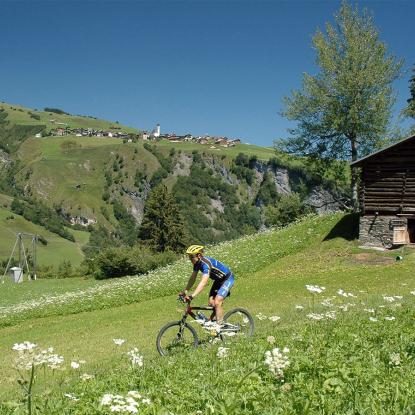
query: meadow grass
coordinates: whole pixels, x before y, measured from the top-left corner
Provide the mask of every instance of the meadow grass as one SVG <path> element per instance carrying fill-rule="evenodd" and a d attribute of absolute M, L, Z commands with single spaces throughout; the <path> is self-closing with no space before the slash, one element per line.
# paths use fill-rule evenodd
<path fill-rule="evenodd" d="M 237 283 L 225 307 L 244 306 L 255 316 L 256 334 L 253 340 L 230 346 L 224 359 L 216 357 L 220 344 L 171 358 L 157 358 L 154 343 L 158 331 L 165 322 L 178 319 L 183 308 L 175 302 L 175 292 L 181 289 L 191 269 L 186 260 L 167 268 L 169 278 L 152 274 L 157 282 L 149 291 L 139 285 L 129 293 L 127 287 L 134 285 L 134 277 L 99 285 L 114 292 L 117 299 L 102 303 L 101 291 L 93 291 L 84 303 L 78 298 L 22 312 L 20 318 L 7 317 L 9 326 L 1 329 L 0 367 L 5 368 L 2 393 L 6 403 L 0 407 L 4 413 L 24 413 L 25 409 L 15 397 L 16 375 L 12 369 L 12 344 L 29 340 L 43 347 L 52 346 L 65 357 L 67 369 L 43 380 L 39 373 L 36 389 L 38 406 L 49 414 L 95 414 L 108 412 L 98 404 L 105 393 L 125 394 L 130 390 L 138 390 L 142 395 L 151 399 L 152 405 L 140 405 L 140 413 L 163 414 L 351 414 L 371 414 L 410 413 L 414 395 L 413 383 L 415 348 L 412 326 L 415 285 L 413 281 L 414 253 L 407 249 L 403 261 L 396 262 L 393 253 L 363 251 L 343 232 L 332 233 L 342 215 L 332 215 L 320 218 L 311 217 L 280 231 L 274 231 L 211 247 L 209 253 L 231 264 L 236 271 Z M 289 347 L 289 365 L 284 371 L 284 381 L 271 373 L 264 361 L 266 349 Z M 131 368 L 126 352 L 136 346 L 144 357 L 144 367 Z M 87 292 L 78 279 L 64 288 L 55 288 L 55 292 Z M 306 283 L 326 287 L 322 294 L 314 295 L 305 289 Z M 17 306 L 22 303 L 22 293 L 8 294 L 8 303 Z M 86 360 L 81 369 L 68 369 L 70 360 Z M 78 378 L 83 373 L 94 374 L 94 379 L 84 382 Z M 306 317 L 311 312 L 324 317 L 319 321 Z M 127 339 L 122 346 L 114 345 L 113 338 Z M 355 297 L 344 297 L 338 294 L 339 288 Z M 28 295 L 32 286 L 26 285 L 20 287 Z M 281 320 L 272 323 L 268 317 L 277 315 Z M 327 312 L 335 312 L 336 320 L 326 316 Z M 275 344 L 267 343 L 268 336 L 275 337 Z M 63 393 L 72 393 L 78 400 L 72 400 Z M 124 288 L 118 292 L 117 284 Z"/>
<path fill-rule="evenodd" d="M 78 266 L 82 261 L 84 257 L 81 248 L 89 239 L 89 232 L 69 230 L 75 236 L 75 242 L 69 241 L 51 232 L 40 226 L 33 223 L 5 208 L 0 208 L 0 259 L 8 260 L 15 243 L 17 233 L 24 233 L 41 235 L 48 241 L 47 245 L 37 244 L 37 257 L 39 265 L 58 265 L 65 259 L 70 261 L 73 266 Z M 30 247 L 30 239 L 25 240 L 25 247 Z M 17 258 L 17 250 L 14 257 Z M 2 276 L 4 270 L 0 270 Z"/>
<path fill-rule="evenodd" d="M 4 103 L 0 103 L 0 107 L 6 110 L 8 114 L 7 120 L 14 124 L 29 125 L 45 125 L 48 131 L 60 127 L 65 127 L 65 125 L 61 125 L 57 123 L 65 123 L 70 128 L 88 128 L 100 130 L 120 131 L 138 134 L 139 130 L 106 120 L 91 118 L 93 117 L 84 116 L 61 114 L 51 113 L 42 111 L 38 111 L 18 105 Z M 40 120 L 35 119 L 30 116 L 30 112 L 40 117 Z M 120 128 L 116 130 L 110 127 Z"/>

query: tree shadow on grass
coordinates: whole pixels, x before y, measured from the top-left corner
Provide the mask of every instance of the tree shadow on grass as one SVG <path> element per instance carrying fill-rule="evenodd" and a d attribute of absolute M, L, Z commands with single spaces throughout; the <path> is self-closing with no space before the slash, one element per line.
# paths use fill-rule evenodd
<path fill-rule="evenodd" d="M 351 213 L 346 215 L 338 222 L 336 224 L 325 237 L 324 241 L 330 240 L 336 238 L 342 238 L 349 241 L 358 239 L 359 233 L 359 214 L 355 213 Z"/>

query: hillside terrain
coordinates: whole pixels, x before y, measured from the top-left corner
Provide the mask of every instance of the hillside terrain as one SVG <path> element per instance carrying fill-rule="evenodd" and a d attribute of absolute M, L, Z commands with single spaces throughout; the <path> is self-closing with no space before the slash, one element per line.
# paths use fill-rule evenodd
<path fill-rule="evenodd" d="M 21 400 L 17 383 L 18 375 L 12 368 L 17 352 L 11 349 L 14 344 L 29 340 L 41 348 L 54 347 L 56 353 L 63 357 L 65 370 L 47 370 L 36 378 L 33 399 L 39 409 L 34 413 L 63 414 L 105 414 L 111 411 L 102 401 L 105 394 L 124 396 L 130 391 L 137 391 L 151 403 L 139 406 L 143 414 L 281 414 L 412 413 L 415 394 L 413 379 L 415 372 L 412 325 L 415 288 L 412 277 L 415 255 L 411 248 L 400 251 L 403 261 L 395 261 L 396 253 L 360 250 L 354 237 L 355 217 L 337 214 L 308 217 L 281 230 L 271 230 L 210 247 L 209 253 L 229 264 L 237 276 L 236 284 L 225 309 L 243 305 L 255 316 L 256 334 L 251 340 L 221 344 L 209 344 L 196 351 L 191 350 L 170 358 L 156 357 L 155 338 L 163 323 L 180 318 L 182 307 L 176 303 L 176 292 L 181 289 L 191 271 L 190 262 L 183 260 L 143 277 L 128 277 L 109 282 L 79 279 L 26 282 L 20 285 L 5 284 L 0 294 L 3 306 L 0 310 L 2 353 L 0 360 L 3 371 L 0 412 L 6 414 L 25 413 L 26 404 Z M 277 348 L 275 363 L 274 372 L 267 363 L 266 352 Z M 140 355 L 142 364 L 133 365 L 128 354 L 136 347 L 135 356 Z M 114 344 L 113 338 L 125 340 L 121 345 Z M 81 362 L 79 369 L 71 363 Z M 306 285 L 318 291 L 309 292 Z"/>
<path fill-rule="evenodd" d="M 226 240 L 257 231 L 265 226 L 284 224 L 288 220 L 309 211 L 332 211 L 343 207 L 348 181 L 346 166 L 339 164 L 338 171 L 328 170 L 322 174 L 300 160 L 277 152 L 273 149 L 244 144 L 228 147 L 211 144 L 204 145 L 191 142 L 147 141 L 139 139 L 139 131 L 113 123 L 89 117 L 38 111 L 3 103 L 0 108 L 0 167 L 3 177 L 0 184 L 0 193 L 19 200 L 10 208 L 32 222 L 36 216 L 37 223 L 73 242 L 66 229 L 74 226 L 78 229 L 103 229 L 122 238 L 131 238 L 122 221 L 126 219 L 128 223 L 141 223 L 147 198 L 156 185 L 165 184 L 179 206 L 189 238 L 192 242 L 211 243 Z M 111 137 L 95 137 L 68 135 L 61 137 L 48 135 L 56 128 L 58 122 L 74 128 L 110 129 L 117 128 L 135 135 L 134 141 Z M 37 217 L 48 210 L 51 220 Z M 35 206 L 38 213 L 29 212 L 29 206 Z M 8 221 L 2 225 L 8 227 Z M 40 132 L 41 137 L 34 137 Z"/>

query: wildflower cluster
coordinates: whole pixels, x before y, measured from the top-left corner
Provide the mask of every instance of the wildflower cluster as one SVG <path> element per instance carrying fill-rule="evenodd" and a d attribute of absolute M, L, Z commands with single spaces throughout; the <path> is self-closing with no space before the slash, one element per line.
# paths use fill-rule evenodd
<path fill-rule="evenodd" d="M 275 348 L 271 351 L 265 351 L 265 363 L 268 367 L 272 374 L 278 379 L 284 379 L 284 371 L 290 364 L 288 357 L 289 349 L 285 347 L 282 351 L 278 348 Z"/>
<path fill-rule="evenodd" d="M 314 293 L 320 294 L 321 293 L 324 291 L 325 291 L 326 288 L 322 286 L 312 285 L 306 285 L 306 288 L 309 292 Z"/>
<path fill-rule="evenodd" d="M 335 311 L 329 311 L 325 313 L 311 313 L 307 314 L 307 317 L 312 320 L 318 320 L 316 321 L 327 319 L 336 319 L 336 315 Z"/>
<path fill-rule="evenodd" d="M 217 357 L 221 359 L 222 358 L 227 357 L 228 355 L 229 348 L 223 347 L 219 347 L 217 353 Z"/>
<path fill-rule="evenodd" d="M 276 315 L 272 316 L 267 316 L 261 312 L 260 312 L 255 316 L 259 319 L 257 320 L 267 320 L 267 319 L 273 322 L 278 322 L 281 318 L 281 317 Z M 249 320 L 246 318 L 244 318 L 244 322 L 247 323 L 248 323 Z"/>
<path fill-rule="evenodd" d="M 48 367 L 52 369 L 57 369 L 61 366 L 64 361 L 64 358 L 54 353 L 54 349 L 50 347 L 46 349 L 38 351 L 37 348 L 37 344 L 26 341 L 19 344 L 17 343 L 11 348 L 18 353 L 15 363 L 17 369 L 24 370 L 30 370 L 34 367 L 43 365 Z"/>
<path fill-rule="evenodd" d="M 101 407 L 107 407 L 113 413 L 136 414 L 141 403 L 148 405 L 152 402 L 147 398 L 143 398 L 141 394 L 136 391 L 129 391 L 126 396 L 120 395 L 106 394 L 102 397 L 101 402 Z"/>
<path fill-rule="evenodd" d="M 401 358 L 399 353 L 394 353 L 396 352 L 392 353 L 391 353 L 389 357 L 389 365 L 395 367 L 400 365 L 401 363 Z"/>
<path fill-rule="evenodd" d="M 126 353 L 130 358 L 130 359 L 132 366 L 136 366 L 141 367 L 143 366 L 143 356 L 139 354 L 139 351 L 137 347 L 136 347 Z"/>
<path fill-rule="evenodd" d="M 337 292 L 338 295 L 344 297 L 357 297 L 354 294 L 349 292 L 350 293 L 343 291 L 345 290 L 339 289 Z"/>

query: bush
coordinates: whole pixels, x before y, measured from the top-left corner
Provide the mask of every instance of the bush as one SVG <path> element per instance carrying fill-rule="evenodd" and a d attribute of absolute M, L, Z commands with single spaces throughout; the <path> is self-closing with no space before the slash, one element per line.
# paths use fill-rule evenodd
<path fill-rule="evenodd" d="M 292 193 L 292 194 L 281 196 L 280 200 L 273 206 L 268 206 L 265 210 L 265 226 L 284 226 L 294 221 L 301 216 L 310 213 L 310 208 L 307 208 L 301 201 L 300 196 L 296 193 Z"/>
<path fill-rule="evenodd" d="M 137 245 L 132 248 L 119 247 L 113 248 L 108 248 L 103 250 L 95 257 L 94 264 L 94 275 L 96 279 L 101 279 L 116 278 L 130 275 L 143 274 L 172 262 L 176 259 L 176 255 L 172 252 L 154 253 L 141 245 Z"/>
<path fill-rule="evenodd" d="M 69 115 L 70 114 L 62 110 L 57 108 L 45 107 L 44 110 L 46 112 L 52 113 L 61 114 Z"/>

